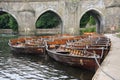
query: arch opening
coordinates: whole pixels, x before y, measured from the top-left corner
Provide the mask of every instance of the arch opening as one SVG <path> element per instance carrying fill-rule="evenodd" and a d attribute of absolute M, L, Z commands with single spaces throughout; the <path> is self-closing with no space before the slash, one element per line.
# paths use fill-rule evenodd
<path fill-rule="evenodd" d="M 48 33 L 48 34 L 52 33 L 55 34 L 53 33 L 58 34 L 62 34 L 63 29 L 62 31 L 63 26 L 62 28 L 63 24 L 62 21 L 59 15 L 54 12 L 50 10 L 45 12 L 41 15 L 40 15 L 38 19 L 37 20 L 35 26 L 36 24 L 36 29 L 42 32 L 43 30 L 43 33 Z"/>
<path fill-rule="evenodd" d="M 86 31 L 86 32 L 89 31 L 87 32 L 91 31 L 99 33 L 99 34 L 103 32 L 103 25 L 102 21 L 103 23 L 102 18 L 99 12 L 95 10 L 90 10 L 86 12 L 82 17 L 80 21 L 80 28 L 87 28 L 88 27 L 88 28 L 92 27 L 92 30 L 88 29 Z"/>
<path fill-rule="evenodd" d="M 8 31 L 8 33 L 18 33 L 18 24 L 15 18 L 10 14 L 4 11 L 0 11 L 0 28 L 1 30 L 7 30 L 6 33 L 7 33 L 7 31 Z M 9 32 L 10 29 L 12 30 L 12 32 Z M 5 33 L 5 31 L 4 32 Z M 8 29 L 8 30 L 7 29 Z M 3 31 L 2 31 L 3 32 Z"/>

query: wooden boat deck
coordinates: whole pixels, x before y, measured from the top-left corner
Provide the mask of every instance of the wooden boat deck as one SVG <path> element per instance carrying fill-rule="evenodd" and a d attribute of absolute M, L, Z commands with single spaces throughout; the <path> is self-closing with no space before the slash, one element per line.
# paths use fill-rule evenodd
<path fill-rule="evenodd" d="M 106 57 L 101 65 L 101 68 L 98 69 L 92 79 L 93 80 L 120 80 L 120 61 L 119 63 L 120 59 L 120 38 L 118 38 L 114 35 L 116 34 L 107 34 L 106 36 L 110 38 L 111 39 L 111 43 L 112 43 L 111 49 L 109 53 Z"/>

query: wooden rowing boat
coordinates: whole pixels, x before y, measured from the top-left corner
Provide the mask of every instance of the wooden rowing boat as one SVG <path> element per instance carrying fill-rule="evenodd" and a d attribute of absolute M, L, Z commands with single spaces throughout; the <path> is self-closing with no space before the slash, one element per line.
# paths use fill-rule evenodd
<path fill-rule="evenodd" d="M 47 46 L 46 49 L 47 52 L 50 57 L 59 62 L 60 62 L 71 65 L 72 66 L 74 66 L 82 68 L 89 70 L 95 71 L 98 67 L 96 62 L 95 59 L 95 57 L 100 64 L 101 62 L 101 60 L 103 56 L 103 53 L 100 54 L 102 55 L 98 55 L 95 53 L 90 52 L 86 50 L 80 50 L 72 49 L 68 48 L 70 49 L 64 47 L 60 47 L 56 46 L 57 47 L 53 46 L 53 47 L 50 45 L 45 45 Z"/>
<path fill-rule="evenodd" d="M 12 51 L 12 52 L 16 53 L 20 53 L 31 54 L 40 54 L 41 55 L 45 54 L 45 47 L 44 42 L 39 39 L 37 39 L 32 37 L 30 38 L 18 38 L 9 40 L 8 46 L 9 45 Z"/>
<path fill-rule="evenodd" d="M 95 52 L 97 53 L 95 54 L 101 55 L 101 51 L 102 52 L 104 57 L 102 58 L 106 58 L 105 57 L 108 53 L 110 49 L 111 45 L 111 43 L 110 39 L 109 39 L 105 37 L 99 37 L 92 39 L 86 38 L 78 41 L 72 42 L 67 42 L 66 47 L 69 48 L 80 50 L 86 50 L 90 52 L 96 51 Z"/>

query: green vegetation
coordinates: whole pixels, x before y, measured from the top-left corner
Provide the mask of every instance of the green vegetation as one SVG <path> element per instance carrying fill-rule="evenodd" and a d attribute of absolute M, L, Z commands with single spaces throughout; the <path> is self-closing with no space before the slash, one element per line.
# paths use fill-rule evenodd
<path fill-rule="evenodd" d="M 81 35 L 85 33 L 86 32 L 96 32 L 96 27 L 89 27 L 87 28 L 82 28 L 80 29 L 80 33 Z"/>
<path fill-rule="evenodd" d="M 89 18 L 89 22 L 87 22 L 91 25 L 90 26 L 96 25 L 96 22 L 93 16 L 90 16 Z"/>
<path fill-rule="evenodd" d="M 115 32 L 117 33 L 116 36 L 120 38 L 120 25 L 116 30 Z"/>
<path fill-rule="evenodd" d="M 88 13 L 84 14 L 80 21 L 80 28 L 85 28 L 85 27 L 89 21 L 90 17 L 90 15 L 91 14 Z"/>
<path fill-rule="evenodd" d="M 58 26 L 61 22 L 60 20 L 61 20 L 57 14 L 51 11 L 47 11 L 47 12 L 40 16 L 37 21 L 36 23 L 36 27 L 41 29 L 54 28 Z"/>
<path fill-rule="evenodd" d="M 12 29 L 13 31 L 17 31 L 18 29 L 18 25 L 15 19 L 9 14 L 4 12 L 0 12 L 0 29 Z"/>
<path fill-rule="evenodd" d="M 96 32 L 96 26 L 95 28 L 96 22 L 94 18 L 91 14 L 87 12 L 88 13 L 84 14 L 80 21 L 80 34 L 83 34 L 85 32 Z"/>
<path fill-rule="evenodd" d="M 97 24 L 96 23 L 96 22 L 93 16 L 91 15 L 89 14 L 91 13 L 86 12 L 88 13 L 84 14 L 80 21 L 80 28 L 85 28 L 88 23 L 90 26 Z"/>

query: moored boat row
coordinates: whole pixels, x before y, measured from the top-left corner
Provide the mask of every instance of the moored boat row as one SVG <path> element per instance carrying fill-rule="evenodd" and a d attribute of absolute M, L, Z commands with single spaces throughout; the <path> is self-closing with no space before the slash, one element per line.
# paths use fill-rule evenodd
<path fill-rule="evenodd" d="M 87 33 L 87 34 L 82 35 L 78 36 L 74 36 L 66 34 L 62 35 L 46 36 L 36 36 L 27 38 L 21 37 L 23 38 L 18 38 L 9 40 L 9 43 L 8 43 L 11 48 L 11 50 L 17 53 L 38 54 L 42 55 L 48 53 L 49 56 L 55 60 L 60 62 L 65 63 L 70 65 L 79 67 L 90 70 L 96 70 L 97 68 L 98 67 L 96 62 L 95 59 L 100 63 L 105 57 L 108 53 L 110 49 L 111 43 L 110 39 L 106 37 L 103 35 Z"/>
<path fill-rule="evenodd" d="M 111 43 L 110 39 L 109 39 L 106 37 L 102 35 L 96 35 L 98 34 L 90 35 L 92 34 L 88 35 L 88 33 L 86 38 L 86 34 L 85 37 L 77 36 L 76 37 L 69 40 L 67 40 L 61 39 L 52 41 L 48 41 L 47 44 L 46 50 L 47 50 L 49 56 L 57 61 L 71 65 L 90 70 L 96 70 L 98 66 L 97 65 L 96 59 L 100 65 L 101 63 L 101 62 L 105 57 L 108 53 L 110 49 Z M 78 37 L 77 39 L 75 38 Z"/>

